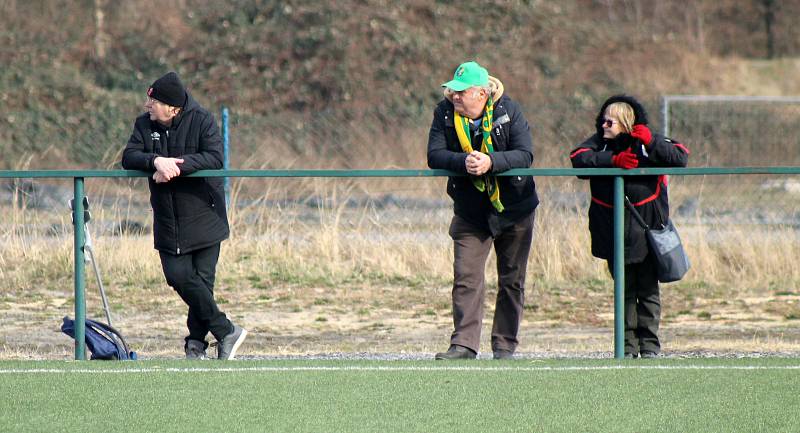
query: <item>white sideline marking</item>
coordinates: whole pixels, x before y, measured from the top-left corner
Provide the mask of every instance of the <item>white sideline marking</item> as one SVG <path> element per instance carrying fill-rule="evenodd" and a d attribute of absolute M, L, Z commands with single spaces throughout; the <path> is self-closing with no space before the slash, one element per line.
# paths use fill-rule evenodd
<path fill-rule="evenodd" d="M 52 369 L 35 368 L 27 369 L 0 369 L 0 374 L 66 374 L 70 373 L 89 374 L 132 374 L 155 373 L 203 373 L 224 372 L 228 373 L 247 372 L 307 372 L 330 371 L 338 372 L 359 371 L 370 371 L 389 372 L 412 371 L 430 372 L 441 371 L 476 372 L 543 372 L 623 370 L 743 370 L 747 371 L 766 370 L 800 370 L 800 365 L 790 366 L 661 366 L 657 365 L 647 366 L 575 366 L 553 367 L 542 366 L 536 367 L 513 367 L 509 366 L 491 367 L 447 366 L 439 367 L 365 366 L 308 366 L 286 367 L 262 367 L 176 368 L 172 367 L 166 368 L 153 367 L 137 368 L 127 368 L 110 370 L 90 369 Z"/>

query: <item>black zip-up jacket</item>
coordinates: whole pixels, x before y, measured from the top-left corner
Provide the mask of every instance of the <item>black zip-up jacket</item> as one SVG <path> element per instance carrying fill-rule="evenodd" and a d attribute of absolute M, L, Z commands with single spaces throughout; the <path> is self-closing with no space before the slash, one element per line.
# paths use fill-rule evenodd
<path fill-rule="evenodd" d="M 447 192 L 454 202 L 454 214 L 488 231 L 494 236 L 535 210 L 539 202 L 532 176 L 497 176 L 500 193 L 500 200 L 504 207 L 504 211 L 500 213 L 492 205 L 486 192 L 477 191 L 469 176 L 448 177 Z M 492 136 L 495 151 L 489 155 L 492 160 L 492 168 L 488 174 L 500 173 L 515 168 L 529 168 L 533 162 L 533 152 L 530 128 L 519 106 L 504 94 L 494 104 Z M 427 155 L 428 166 L 433 169 L 444 169 L 458 173 L 467 173 L 465 162 L 467 154 L 462 150 L 456 133 L 454 119 L 454 106 L 448 99 L 444 99 L 436 107 L 429 135 Z M 482 138 L 480 133 L 472 136 L 472 147 L 480 150 Z"/>
<path fill-rule="evenodd" d="M 614 139 L 603 139 L 602 121 L 606 107 L 615 102 L 626 102 L 634 108 L 635 124 L 647 125 L 647 115 L 640 103 L 630 96 L 619 95 L 611 98 L 604 103 L 597 118 L 596 125 L 597 132 L 571 152 L 570 158 L 574 168 L 613 168 L 612 156 L 629 148 L 636 154 L 640 168 L 651 167 L 683 167 L 687 165 L 689 151 L 684 145 L 656 133 L 652 134 L 652 143 L 646 148 L 639 140 L 625 133 L 620 134 Z M 592 239 L 592 254 L 596 257 L 608 260 L 613 259 L 613 220 L 614 176 L 578 176 L 590 180 L 591 200 L 589 211 L 589 228 Z M 647 224 L 654 228 L 659 228 L 669 219 L 669 208 L 666 176 L 624 176 L 625 194 Z M 636 220 L 630 217 L 630 213 L 626 207 L 624 214 L 625 264 L 638 263 L 644 260 L 649 252 L 644 230 Z"/>
<path fill-rule="evenodd" d="M 157 250 L 178 255 L 207 247 L 227 239 L 229 235 L 222 178 L 183 177 L 198 170 L 223 168 L 223 153 L 221 136 L 212 114 L 202 107 L 188 94 L 184 108 L 168 128 L 151 119 L 146 112 L 136 119 L 131 136 L 123 153 L 121 166 L 125 169 L 155 172 L 153 162 L 157 156 L 183 158 L 185 163 L 179 164 L 181 175 L 165 183 L 157 183 L 149 177 L 150 200 L 154 216 L 154 245 Z"/>

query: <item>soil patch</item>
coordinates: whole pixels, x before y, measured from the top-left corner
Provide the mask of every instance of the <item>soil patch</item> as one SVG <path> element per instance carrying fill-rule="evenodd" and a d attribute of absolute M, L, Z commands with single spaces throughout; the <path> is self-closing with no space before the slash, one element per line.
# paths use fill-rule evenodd
<path fill-rule="evenodd" d="M 248 357 L 303 356 L 341 353 L 365 356 L 385 354 L 410 354 L 424 358 L 447 348 L 452 325 L 449 288 L 352 287 L 332 288 L 300 288 L 287 286 L 268 290 L 249 288 L 236 289 L 220 288 L 217 292 L 222 308 L 232 320 L 251 331 L 241 353 Z M 800 356 L 800 320 L 792 319 L 798 300 L 798 295 L 745 297 L 733 302 L 726 298 L 685 299 L 672 292 L 664 291 L 662 341 L 664 353 L 685 356 L 746 356 L 768 354 Z M 613 301 L 605 297 L 573 296 L 569 303 L 563 303 L 554 297 L 533 293 L 522 324 L 518 352 L 524 357 L 613 357 Z M 6 323 L 0 331 L 0 359 L 72 359 L 74 351 L 73 340 L 60 332 L 61 317 L 74 315 L 71 299 L 66 293 L 50 293 L 6 296 L 0 305 Z M 144 359 L 181 357 L 185 332 L 185 306 L 171 289 L 110 291 L 113 325 L 122 331 L 131 347 Z M 489 341 L 494 294 L 489 292 L 481 348 L 482 353 L 491 353 Z M 86 295 L 89 317 L 104 320 L 99 296 L 90 292 Z"/>

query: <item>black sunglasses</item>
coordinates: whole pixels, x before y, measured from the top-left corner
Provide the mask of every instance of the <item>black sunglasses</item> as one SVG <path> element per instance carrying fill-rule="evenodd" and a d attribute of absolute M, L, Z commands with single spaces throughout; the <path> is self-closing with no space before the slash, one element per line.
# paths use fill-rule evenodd
<path fill-rule="evenodd" d="M 604 127 L 610 127 L 614 125 L 615 123 L 619 123 L 618 122 L 611 119 L 603 119 L 602 123 L 600 124 Z"/>

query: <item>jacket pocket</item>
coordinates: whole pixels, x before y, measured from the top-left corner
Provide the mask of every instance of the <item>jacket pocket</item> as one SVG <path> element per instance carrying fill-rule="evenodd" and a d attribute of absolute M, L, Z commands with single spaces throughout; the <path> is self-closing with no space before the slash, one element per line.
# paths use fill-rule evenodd
<path fill-rule="evenodd" d="M 515 203 L 521 201 L 530 196 L 533 192 L 533 178 L 530 176 L 501 176 L 497 179 L 507 179 L 500 188 L 500 193 L 501 201 L 507 204 Z"/>
<path fill-rule="evenodd" d="M 225 199 L 224 180 L 221 178 L 204 178 L 205 183 L 204 185 L 208 198 L 208 203 L 211 208 L 219 208 L 220 206 L 225 204 Z"/>
<path fill-rule="evenodd" d="M 456 182 L 453 178 L 449 178 L 447 184 L 447 193 L 451 198 L 455 198 L 457 189 Z"/>

